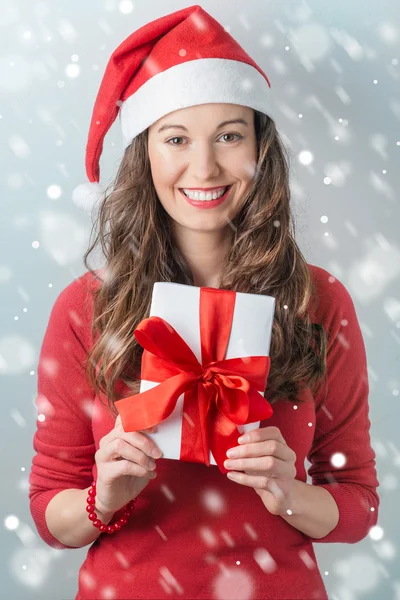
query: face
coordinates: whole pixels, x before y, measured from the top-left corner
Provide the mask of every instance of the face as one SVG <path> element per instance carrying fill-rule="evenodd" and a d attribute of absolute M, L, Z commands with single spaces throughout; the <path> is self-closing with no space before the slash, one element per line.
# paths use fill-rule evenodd
<path fill-rule="evenodd" d="M 257 143 L 254 122 L 254 109 L 240 105 L 213 103 L 184 108 L 170 113 L 151 125 L 148 132 L 148 149 L 153 181 L 159 200 L 178 228 L 182 227 L 194 230 L 209 231 L 229 227 L 229 221 L 235 217 L 241 205 L 241 200 L 254 178 L 257 156 Z M 207 199 L 201 204 L 204 208 L 191 205 L 181 189 L 221 188 L 226 186 L 231 186 L 223 202 L 217 206 L 207 209 Z M 245 122 L 228 123 L 221 125 L 224 121 L 235 121 L 239 119 Z"/>

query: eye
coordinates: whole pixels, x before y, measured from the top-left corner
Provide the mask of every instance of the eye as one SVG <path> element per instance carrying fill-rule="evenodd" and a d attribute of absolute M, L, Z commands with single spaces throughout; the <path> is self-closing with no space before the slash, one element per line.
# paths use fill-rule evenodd
<path fill-rule="evenodd" d="M 236 136 L 236 138 L 240 139 L 244 136 L 239 135 L 241 134 L 228 133 L 226 134 L 224 134 L 220 137 L 229 136 Z M 234 141 L 236 140 L 231 140 Z"/>
<path fill-rule="evenodd" d="M 182 145 L 180 144 L 170 144 L 171 141 L 179 139 L 184 139 L 181 137 L 173 137 L 175 138 L 171 138 L 169 141 L 168 139 L 166 143 L 170 145 Z"/>
<path fill-rule="evenodd" d="M 184 138 L 180 136 L 176 136 L 178 137 L 171 138 L 165 142 L 168 144 L 173 146 L 175 145 L 176 146 L 183 145 L 181 144 L 170 143 L 174 140 L 183 140 Z M 231 136 L 235 136 L 238 140 L 239 139 L 243 138 L 243 136 L 239 134 L 231 133 L 226 133 L 228 134 L 223 134 L 219 137 Z M 237 141 L 235 140 L 230 140 L 233 141 Z M 228 142 L 229 144 L 229 139 Z"/>

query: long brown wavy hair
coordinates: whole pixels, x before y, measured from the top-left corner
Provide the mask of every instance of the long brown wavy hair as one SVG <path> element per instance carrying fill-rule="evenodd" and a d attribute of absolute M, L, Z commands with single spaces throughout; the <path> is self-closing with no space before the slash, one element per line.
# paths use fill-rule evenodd
<path fill-rule="evenodd" d="M 153 283 L 163 281 L 194 285 L 192 273 L 175 244 L 171 232 L 171 218 L 158 199 L 152 179 L 147 142 L 148 129 L 136 136 L 126 149 L 115 178 L 97 208 L 97 218 L 93 225 L 96 237 L 83 256 L 84 265 L 100 283 L 93 291 L 92 342 L 85 366 L 89 381 L 95 392 L 105 393 L 110 411 L 116 416 L 115 401 L 139 392 L 142 348 L 135 339 L 134 330 L 140 321 L 149 316 Z M 312 322 L 309 310 L 313 301 L 318 306 L 318 296 L 309 267 L 295 240 L 295 226 L 290 207 L 289 170 L 290 158 L 272 119 L 263 113 L 254 110 L 254 122 L 257 139 L 257 157 L 256 172 L 251 186 L 243 198 L 237 215 L 229 224 L 232 230 L 232 243 L 219 288 L 247 293 L 271 295 L 276 298 L 270 350 L 271 364 L 265 396 L 272 405 L 281 397 L 300 404 L 299 392 L 307 386 L 316 394 L 326 376 L 327 336 L 322 325 Z M 99 242 L 106 261 L 103 277 L 88 265 L 88 257 Z M 122 395 L 115 386 L 121 381 L 129 390 Z"/>

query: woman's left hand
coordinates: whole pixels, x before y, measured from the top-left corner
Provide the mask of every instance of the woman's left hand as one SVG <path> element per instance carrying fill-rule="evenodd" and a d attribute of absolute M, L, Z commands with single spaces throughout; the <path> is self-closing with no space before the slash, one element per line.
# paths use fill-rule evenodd
<path fill-rule="evenodd" d="M 231 480 L 246 486 L 253 487 L 262 500 L 269 513 L 276 515 L 285 515 L 287 510 L 291 508 L 293 484 L 296 476 L 296 453 L 288 447 L 278 427 L 270 426 L 248 431 L 243 435 L 249 436 L 249 440 L 233 448 L 238 454 L 234 457 L 230 458 L 227 452 L 228 458 L 223 464 L 226 469 L 233 469 L 227 475 Z"/>

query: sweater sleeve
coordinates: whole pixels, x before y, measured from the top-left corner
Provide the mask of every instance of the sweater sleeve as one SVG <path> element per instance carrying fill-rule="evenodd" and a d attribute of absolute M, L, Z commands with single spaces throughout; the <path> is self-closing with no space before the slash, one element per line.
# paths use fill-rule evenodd
<path fill-rule="evenodd" d="M 325 537 L 317 539 L 308 537 L 312 542 L 323 543 L 328 542 L 355 543 L 363 539 L 377 522 L 380 501 L 376 489 L 379 485 L 375 467 L 375 454 L 371 446 L 369 431 L 370 427 L 368 397 L 369 387 L 365 346 L 352 299 L 345 286 L 326 271 L 321 269 L 324 290 L 321 296 L 322 311 L 325 315 L 324 329 L 328 329 L 327 380 L 328 392 L 324 383 L 316 399 L 316 422 L 314 440 L 307 458 L 311 465 L 308 471 L 313 484 L 325 488 L 333 497 L 339 509 L 339 520 L 337 526 Z"/>
<path fill-rule="evenodd" d="M 91 412 L 93 405 L 94 394 L 87 381 L 84 371 L 83 362 L 87 353 L 87 316 L 84 311 L 85 301 L 86 278 L 82 277 L 69 285 L 59 294 L 51 311 L 41 348 L 38 366 L 38 392 L 35 400 L 38 414 L 33 442 L 33 447 L 36 453 L 32 460 L 29 482 L 30 511 L 40 537 L 50 546 L 58 549 L 71 548 L 58 541 L 48 530 L 45 519 L 45 511 L 49 502 L 57 493 L 69 488 L 83 489 L 90 486 L 92 481 L 92 467 L 94 463 L 95 446 L 91 426 Z"/>

